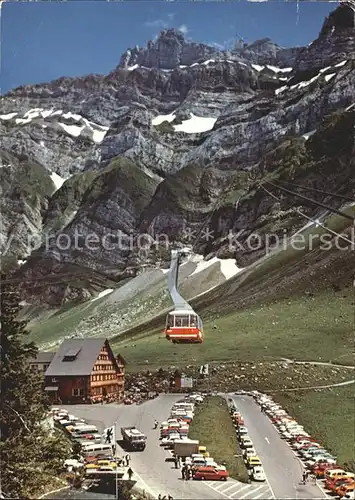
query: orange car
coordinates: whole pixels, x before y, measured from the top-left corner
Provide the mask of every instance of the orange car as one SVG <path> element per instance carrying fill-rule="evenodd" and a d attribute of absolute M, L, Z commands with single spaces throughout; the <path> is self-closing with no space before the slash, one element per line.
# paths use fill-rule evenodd
<path fill-rule="evenodd" d="M 335 489 L 335 492 L 337 496 L 342 497 L 346 495 L 355 490 L 355 481 L 354 481 L 351 483 L 342 485 Z"/>
<path fill-rule="evenodd" d="M 331 491 L 335 491 L 337 488 L 346 484 L 351 484 L 355 481 L 354 480 L 353 478 L 338 478 L 340 479 L 335 479 L 332 481 L 328 480 L 327 482 L 326 480 L 325 488 L 331 490 Z"/>
<path fill-rule="evenodd" d="M 199 467 L 194 470 L 193 475 L 193 479 L 198 480 L 208 480 L 213 481 L 217 480 L 226 481 L 229 475 L 227 471 L 225 470 L 216 469 L 216 468 L 211 466 L 208 466 L 204 467 Z"/>

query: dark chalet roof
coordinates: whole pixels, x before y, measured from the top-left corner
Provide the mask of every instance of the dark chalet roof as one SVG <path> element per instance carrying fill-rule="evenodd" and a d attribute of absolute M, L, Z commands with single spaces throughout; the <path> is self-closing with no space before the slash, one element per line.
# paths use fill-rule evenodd
<path fill-rule="evenodd" d="M 39 363 L 50 363 L 55 355 L 57 353 L 53 352 L 38 352 L 35 358 L 30 359 L 30 363 L 34 364 Z"/>
<path fill-rule="evenodd" d="M 67 339 L 62 343 L 51 362 L 45 374 L 47 376 L 87 376 L 91 374 L 94 365 L 100 353 L 102 347 L 107 343 L 113 359 L 117 362 L 108 343 L 107 339 L 103 338 L 87 338 L 85 339 Z"/>

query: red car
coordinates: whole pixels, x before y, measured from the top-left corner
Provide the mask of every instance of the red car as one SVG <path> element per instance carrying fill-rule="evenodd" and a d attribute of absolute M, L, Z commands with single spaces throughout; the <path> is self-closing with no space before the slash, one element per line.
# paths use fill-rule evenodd
<path fill-rule="evenodd" d="M 299 441 L 307 440 L 311 442 L 317 442 L 316 439 L 313 438 L 308 436 L 302 435 L 298 435 L 294 437 L 290 440 L 291 445 L 293 443 L 297 443 Z"/>
<path fill-rule="evenodd" d="M 197 467 L 193 474 L 193 479 L 198 480 L 217 480 L 226 481 L 229 475 L 227 471 L 223 470 L 220 470 L 213 467 L 209 467 L 208 466 L 204 467 Z"/>
<path fill-rule="evenodd" d="M 335 464 L 321 463 L 317 463 L 313 466 L 312 470 L 318 479 L 324 478 L 325 474 L 328 470 L 333 470 L 341 468 L 341 467 Z"/>
<path fill-rule="evenodd" d="M 338 487 L 344 485 L 342 484 L 347 484 L 355 482 L 353 478 L 337 478 L 339 479 L 335 479 L 331 480 L 331 479 L 326 480 L 325 487 L 327 489 L 332 490 L 330 491 L 335 491 Z"/>
<path fill-rule="evenodd" d="M 95 436 L 93 434 L 87 433 L 89 434 L 82 435 L 81 437 L 86 440 L 90 440 L 95 439 Z"/>

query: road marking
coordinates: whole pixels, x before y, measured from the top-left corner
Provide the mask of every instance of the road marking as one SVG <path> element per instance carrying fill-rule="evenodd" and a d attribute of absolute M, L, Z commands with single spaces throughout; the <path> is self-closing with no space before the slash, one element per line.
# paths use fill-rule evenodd
<path fill-rule="evenodd" d="M 252 491 L 253 494 L 256 493 L 256 492 L 264 487 L 264 485 L 262 485 L 258 486 L 255 490 Z"/>
<path fill-rule="evenodd" d="M 236 491 L 235 493 L 239 493 L 240 492 L 246 488 L 250 488 L 250 487 L 249 483 L 248 485 L 246 485 Z"/>
<path fill-rule="evenodd" d="M 265 440 L 269 445 L 270 443 L 270 442 L 268 438 L 266 437 L 265 436 Z"/>
<path fill-rule="evenodd" d="M 259 495 L 255 497 L 253 497 L 253 500 L 256 500 L 263 497 L 263 495 L 267 493 L 268 492 L 264 492 Z"/>
<path fill-rule="evenodd" d="M 204 484 L 214 491 L 218 491 L 210 484 L 209 484 L 205 481 L 203 481 L 203 485 Z M 217 492 L 219 493 L 225 497 L 226 498 L 231 498 L 229 497 L 222 492 Z"/>
<path fill-rule="evenodd" d="M 224 483 L 222 480 L 221 483 L 214 486 L 214 489 L 217 491 L 219 491 L 220 488 L 226 485 Z"/>
<path fill-rule="evenodd" d="M 225 493 L 230 490 L 236 487 L 234 486 L 237 486 L 237 483 L 235 483 L 233 484 L 224 490 L 224 494 Z"/>
<path fill-rule="evenodd" d="M 266 481 L 268 486 L 269 486 L 270 491 L 272 495 L 272 497 L 271 498 L 275 500 L 276 498 L 275 494 L 267 477 L 265 473 L 265 475 Z"/>

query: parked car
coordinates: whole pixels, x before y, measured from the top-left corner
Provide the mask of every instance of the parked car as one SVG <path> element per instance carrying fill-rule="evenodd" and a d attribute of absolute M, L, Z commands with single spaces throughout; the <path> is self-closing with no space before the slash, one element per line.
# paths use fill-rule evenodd
<path fill-rule="evenodd" d="M 254 447 L 253 443 L 249 436 L 242 436 L 240 439 L 240 446 L 245 449 Z"/>
<path fill-rule="evenodd" d="M 252 469 L 255 467 L 262 466 L 262 464 L 260 458 L 257 456 L 247 457 L 246 463 L 247 467 Z"/>
<path fill-rule="evenodd" d="M 255 466 L 252 470 L 252 479 L 255 481 L 266 481 L 266 478 L 263 467 L 259 466 Z"/>
<path fill-rule="evenodd" d="M 335 491 L 338 487 L 343 485 L 346 484 L 352 484 L 354 481 L 354 479 L 350 477 L 346 478 L 341 478 L 332 480 L 328 480 L 325 485 L 325 488 L 331 491 Z"/>
<path fill-rule="evenodd" d="M 245 460 L 249 457 L 256 456 L 256 451 L 254 447 L 250 448 L 248 448 L 243 451 L 243 456 Z"/>
<path fill-rule="evenodd" d="M 161 442 L 161 445 L 164 446 L 172 444 L 174 444 L 175 440 L 180 440 L 181 438 L 180 434 L 176 433 L 173 433 L 168 436 L 163 438 Z"/>
<path fill-rule="evenodd" d="M 331 464 L 324 462 L 320 462 L 312 467 L 312 470 L 314 474 L 315 474 L 317 479 L 323 479 L 327 470 L 330 470 L 339 469 L 339 466 L 336 464 Z"/>
<path fill-rule="evenodd" d="M 354 482 L 350 484 L 345 484 L 336 488 L 335 493 L 335 494 L 341 498 L 348 494 L 355 491 L 355 482 Z"/>
<path fill-rule="evenodd" d="M 220 470 L 213 467 L 209 467 L 205 466 L 206 467 L 199 467 L 194 470 L 193 475 L 193 479 L 198 480 L 208 480 L 215 481 L 217 480 L 226 481 L 229 475 L 227 471 L 225 470 Z"/>

